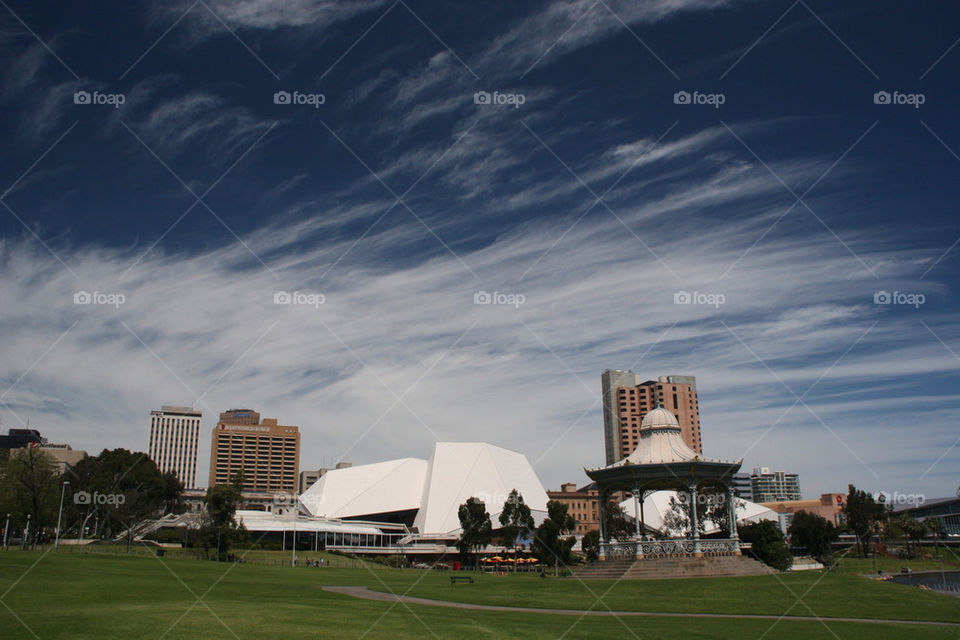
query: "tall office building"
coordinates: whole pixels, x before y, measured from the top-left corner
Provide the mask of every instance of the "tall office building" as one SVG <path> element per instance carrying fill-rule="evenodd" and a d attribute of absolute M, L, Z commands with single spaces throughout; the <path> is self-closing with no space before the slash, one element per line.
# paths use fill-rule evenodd
<path fill-rule="evenodd" d="M 197 453 L 202 413 L 190 407 L 171 406 L 163 405 L 160 410 L 151 411 L 151 427 L 148 451 L 150 458 L 154 461 L 161 472 L 174 472 L 186 489 L 196 488 Z"/>
<path fill-rule="evenodd" d="M 298 487 L 300 436 L 298 427 L 277 424 L 277 419 L 265 418 L 261 420 L 259 413 L 248 409 L 231 409 L 220 414 L 218 424 L 213 429 L 209 480 L 211 485 L 228 483 L 240 472 L 243 477 L 243 489 L 249 491 L 277 491 L 296 492 Z"/>
<path fill-rule="evenodd" d="M 606 370 L 601 377 L 606 461 L 608 465 L 621 460 L 633 452 L 639 441 L 639 429 L 643 418 L 650 409 L 661 406 L 674 413 L 681 427 L 683 440 L 697 453 L 702 453 L 698 399 L 695 376 L 659 376 L 656 381 L 650 380 L 642 382 L 639 375 L 630 371 L 616 370 Z"/>
<path fill-rule="evenodd" d="M 753 501 L 759 503 L 800 500 L 802 499 L 800 491 L 798 474 L 779 471 L 772 471 L 766 467 L 754 468 L 751 478 Z"/>

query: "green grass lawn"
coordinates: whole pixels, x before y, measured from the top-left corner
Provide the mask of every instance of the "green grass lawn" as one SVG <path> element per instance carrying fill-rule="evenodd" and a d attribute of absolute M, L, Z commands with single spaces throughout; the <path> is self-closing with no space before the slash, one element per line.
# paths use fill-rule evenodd
<path fill-rule="evenodd" d="M 265 564 L 229 564 L 173 558 L 9 551 L 0 553 L 0 637 L 5 638 L 378 638 L 414 637 L 465 638 L 587 638 L 760 638 L 805 638 L 958 638 L 960 629 L 860 623 L 781 621 L 760 620 L 578 617 L 462 610 L 366 601 L 322 591 L 322 585 L 361 585 L 436 598 L 500 603 L 514 606 L 589 607 L 595 600 L 581 582 L 520 575 L 501 576 L 479 575 L 475 584 L 450 587 L 448 573 L 436 571 L 393 570 L 377 566 L 352 569 L 289 567 Z M 787 575 L 782 586 L 773 577 L 619 583 L 604 598 L 611 608 L 636 610 L 785 613 L 792 602 L 787 586 L 799 595 L 820 575 Z M 831 615 L 960 620 L 960 600 L 897 585 L 878 583 L 848 575 L 827 575 L 804 599 L 818 615 Z M 598 595 L 610 585 L 602 581 L 587 583 Z M 798 604 L 789 614 L 811 615 L 806 608 Z"/>
<path fill-rule="evenodd" d="M 405 586 L 407 579 L 383 576 L 384 584 L 370 584 L 373 590 L 404 592 L 419 597 L 489 604 L 551 608 L 634 610 L 673 612 L 760 614 L 833 617 L 844 617 L 960 621 L 960 599 L 890 582 L 882 582 L 857 576 L 832 573 L 808 572 L 736 578 L 711 578 L 644 581 L 580 581 L 575 578 L 545 580 L 526 575 L 479 576 L 475 584 L 451 588 L 447 577 L 438 572 L 432 572 L 411 588 Z"/>

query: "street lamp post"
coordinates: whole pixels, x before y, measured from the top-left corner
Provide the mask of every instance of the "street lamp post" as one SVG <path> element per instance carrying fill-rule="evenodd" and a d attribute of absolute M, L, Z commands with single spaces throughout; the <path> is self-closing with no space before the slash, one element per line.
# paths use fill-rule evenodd
<path fill-rule="evenodd" d="M 59 550 L 59 542 L 64 498 L 66 486 L 71 483 L 68 481 L 64 481 L 62 485 L 61 497 L 59 509 L 58 514 L 58 518 L 56 532 L 55 545 L 55 549 Z"/>

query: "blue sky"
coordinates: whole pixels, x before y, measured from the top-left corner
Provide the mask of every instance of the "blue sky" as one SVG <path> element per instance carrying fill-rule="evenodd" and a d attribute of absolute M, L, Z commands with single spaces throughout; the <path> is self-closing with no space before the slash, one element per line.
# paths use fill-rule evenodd
<path fill-rule="evenodd" d="M 303 429 L 302 468 L 427 454 L 435 440 L 485 440 L 525 452 L 547 486 L 587 480 L 581 468 L 602 463 L 599 374 L 606 368 L 698 376 L 705 454 L 798 472 L 806 496 L 857 486 L 890 492 L 950 495 L 957 489 L 960 341 L 956 292 L 960 132 L 957 127 L 960 12 L 950 3 L 709 2 L 704 0 L 493 3 L 243 1 L 164 3 L 30 3 L 6 0 L 0 11 L 0 185 L 1 417 L 3 429 L 29 423 L 51 438 L 85 449 L 146 447 L 149 411 L 163 404 L 188 404 L 205 411 L 200 470 L 204 478 L 215 413 L 233 406 L 250 406 Z M 291 304 L 274 304 L 278 292 L 299 292 Z M 97 293 L 90 304 L 75 304 L 77 292 Z"/>

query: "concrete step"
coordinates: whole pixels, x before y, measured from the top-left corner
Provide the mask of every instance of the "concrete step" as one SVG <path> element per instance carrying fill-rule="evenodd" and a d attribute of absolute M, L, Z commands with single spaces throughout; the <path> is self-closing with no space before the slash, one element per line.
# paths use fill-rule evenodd
<path fill-rule="evenodd" d="M 582 579 L 662 579 L 696 577 L 719 577 L 761 575 L 776 573 L 773 569 L 753 559 L 743 556 L 721 556 L 698 558 L 691 557 L 669 558 L 651 558 L 639 560 L 614 560 L 594 563 L 577 571 L 576 577 Z"/>

